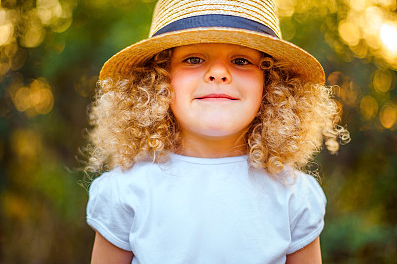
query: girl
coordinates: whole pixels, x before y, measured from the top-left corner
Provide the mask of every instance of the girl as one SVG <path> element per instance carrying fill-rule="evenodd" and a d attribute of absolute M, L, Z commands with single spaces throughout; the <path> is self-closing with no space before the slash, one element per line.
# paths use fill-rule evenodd
<path fill-rule="evenodd" d="M 338 148 L 337 137 L 347 137 L 346 131 L 336 126 L 339 112 L 334 101 L 330 99 L 330 89 L 324 86 L 324 72 L 317 60 L 302 49 L 281 39 L 274 3 L 270 0 L 210 1 L 184 0 L 160 0 L 156 6 L 149 38 L 128 47 L 113 56 L 103 67 L 100 74 L 100 88 L 90 114 L 94 128 L 90 135 L 92 143 L 89 171 L 108 171 L 93 181 L 90 188 L 86 222 L 96 231 L 91 263 L 321 263 L 319 236 L 324 226 L 325 197 L 321 188 L 314 178 L 299 171 L 320 148 L 324 139 L 329 150 L 335 152 Z"/>

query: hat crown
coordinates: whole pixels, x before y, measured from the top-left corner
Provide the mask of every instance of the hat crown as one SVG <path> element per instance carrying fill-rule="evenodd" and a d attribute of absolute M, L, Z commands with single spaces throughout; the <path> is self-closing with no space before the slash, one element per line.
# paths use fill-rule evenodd
<path fill-rule="evenodd" d="M 252 20 L 268 27 L 281 39 L 281 33 L 279 25 L 279 21 L 276 8 L 274 1 L 268 0 L 161 0 L 157 2 L 153 15 L 153 19 L 149 35 L 151 38 L 157 31 L 174 22 L 186 18 L 204 15 L 228 15 Z"/>

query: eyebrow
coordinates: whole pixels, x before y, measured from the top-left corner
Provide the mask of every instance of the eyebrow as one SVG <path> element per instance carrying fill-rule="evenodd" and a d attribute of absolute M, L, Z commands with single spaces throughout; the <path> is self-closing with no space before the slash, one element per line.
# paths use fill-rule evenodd
<path fill-rule="evenodd" d="M 254 56 L 258 55 L 256 54 L 258 53 L 260 58 L 263 58 L 264 53 L 258 50 L 252 48 L 241 46 L 237 46 L 230 52 L 233 53 L 237 53 L 241 55 Z M 175 48 L 173 48 L 172 58 L 174 56 L 175 56 L 176 53 L 180 53 L 176 56 L 194 55 L 196 53 L 200 54 L 202 51 L 197 48 L 198 47 L 190 46 L 180 46 L 185 48 L 184 49 L 182 52 L 175 52 Z"/>

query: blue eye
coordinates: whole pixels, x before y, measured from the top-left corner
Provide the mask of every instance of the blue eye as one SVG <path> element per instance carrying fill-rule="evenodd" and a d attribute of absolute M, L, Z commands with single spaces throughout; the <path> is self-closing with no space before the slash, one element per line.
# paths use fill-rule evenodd
<path fill-rule="evenodd" d="M 198 57 L 190 57 L 184 60 L 184 62 L 186 62 L 190 64 L 199 64 L 203 62 L 204 60 Z"/>
<path fill-rule="evenodd" d="M 237 65 L 242 66 L 246 65 L 251 64 L 247 59 L 243 58 L 237 58 L 233 60 L 232 59 L 232 63 L 236 64 Z"/>

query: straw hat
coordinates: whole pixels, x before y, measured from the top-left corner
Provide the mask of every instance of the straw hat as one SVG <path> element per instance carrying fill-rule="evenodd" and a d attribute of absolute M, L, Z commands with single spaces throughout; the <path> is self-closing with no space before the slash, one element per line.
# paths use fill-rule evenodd
<path fill-rule="evenodd" d="M 184 45 L 203 43 L 220 43 L 235 44 L 255 49 L 271 55 L 274 59 L 288 62 L 292 70 L 299 74 L 304 81 L 323 84 L 325 79 L 324 70 L 318 61 L 306 51 L 291 43 L 281 39 L 281 34 L 275 3 L 271 0 L 159 0 L 155 8 L 149 38 L 143 40 L 125 48 L 110 58 L 104 65 L 100 73 L 99 79 L 103 80 L 108 78 L 119 79 L 126 78 L 133 67 L 166 49 Z"/>

